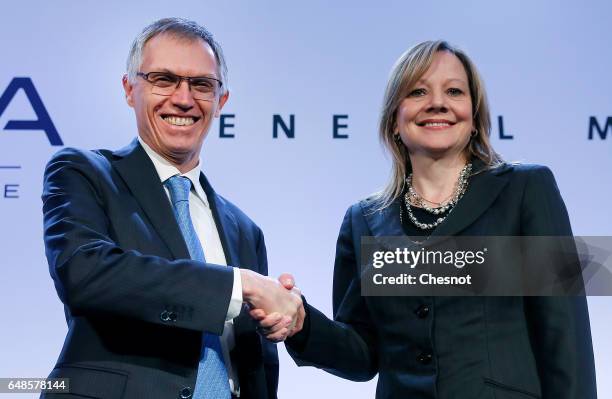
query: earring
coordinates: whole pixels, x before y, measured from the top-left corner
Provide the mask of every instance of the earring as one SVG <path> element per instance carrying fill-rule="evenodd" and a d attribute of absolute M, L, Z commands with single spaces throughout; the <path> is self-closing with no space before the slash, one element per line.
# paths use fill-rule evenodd
<path fill-rule="evenodd" d="M 471 138 L 473 138 L 477 136 L 478 132 L 478 130 L 477 129 L 473 129 L 471 133 Z"/>
<path fill-rule="evenodd" d="M 401 138 L 398 132 L 396 132 L 395 134 L 394 132 L 393 138 L 396 143 L 399 144 L 401 143 Z"/>

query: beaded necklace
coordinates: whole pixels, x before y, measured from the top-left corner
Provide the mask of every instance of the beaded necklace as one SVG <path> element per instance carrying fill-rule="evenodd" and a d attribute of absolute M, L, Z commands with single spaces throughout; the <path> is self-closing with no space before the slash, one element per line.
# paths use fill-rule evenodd
<path fill-rule="evenodd" d="M 462 169 L 459 175 L 453 194 L 447 202 L 440 203 L 438 207 L 431 207 L 427 205 L 421 195 L 418 194 L 412 185 L 412 172 L 406 179 L 407 191 L 404 196 L 408 217 L 412 224 L 418 228 L 424 230 L 431 230 L 435 228 L 443 222 L 466 191 L 468 184 L 468 178 L 471 172 L 472 164 L 468 162 Z M 418 220 L 410 208 L 412 204 L 434 215 L 440 215 L 448 211 L 447 215 L 441 216 L 431 223 L 423 223 Z M 402 213 L 400 208 L 400 221 L 402 221 Z"/>

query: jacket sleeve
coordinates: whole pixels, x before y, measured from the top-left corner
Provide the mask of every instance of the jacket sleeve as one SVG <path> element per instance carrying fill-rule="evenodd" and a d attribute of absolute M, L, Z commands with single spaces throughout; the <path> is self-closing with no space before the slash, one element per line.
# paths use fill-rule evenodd
<path fill-rule="evenodd" d="M 525 309 L 530 331 L 530 336 L 541 382 L 543 399 L 596 399 L 595 372 L 588 311 L 586 300 L 583 296 L 525 297 Z M 523 236 L 572 236 L 568 214 L 551 171 L 545 167 L 535 167 L 529 170 L 522 205 L 521 223 Z"/>
<path fill-rule="evenodd" d="M 51 275 L 60 298 L 72 314 L 103 313 L 154 323 L 221 334 L 230 300 L 233 283 L 233 274 L 231 268 L 189 260 L 169 260 L 161 257 L 144 255 L 135 250 L 123 248 L 112 240 L 114 226 L 108 214 L 110 199 L 105 198 L 100 187 L 102 178 L 110 173 L 100 165 L 107 160 L 100 156 L 71 149 L 65 149 L 56 154 L 48 164 L 44 175 L 43 204 L 45 248 Z M 120 196 L 116 193 L 117 202 Z"/>
<path fill-rule="evenodd" d="M 355 234 L 353 227 L 354 219 L 361 217 L 359 205 L 355 205 L 346 212 L 337 243 L 333 287 L 333 303 L 334 321 L 330 319 L 311 305 L 306 305 L 307 309 L 306 328 L 295 336 L 286 341 L 288 351 L 299 366 L 315 366 L 340 377 L 355 381 L 368 381 L 377 374 L 377 342 L 374 329 L 367 306 L 361 292 L 361 286 L 356 244 L 360 245 L 360 234 Z"/>

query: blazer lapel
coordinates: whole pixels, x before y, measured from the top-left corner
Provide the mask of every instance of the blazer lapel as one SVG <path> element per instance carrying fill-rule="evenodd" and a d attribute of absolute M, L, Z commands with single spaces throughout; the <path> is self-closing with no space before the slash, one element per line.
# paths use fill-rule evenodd
<path fill-rule="evenodd" d="M 396 199 L 387 207 L 381 210 L 376 210 L 376 204 L 373 200 L 367 199 L 360 202 L 363 215 L 373 236 L 403 236 L 404 232 L 399 219 L 400 207 L 400 199 Z"/>
<path fill-rule="evenodd" d="M 117 158 L 113 163 L 115 168 L 123 179 L 149 219 L 154 228 L 165 243 L 175 259 L 191 258 L 177 223 L 169 201 L 159 177 L 152 162 L 136 138 L 131 144 L 113 154 Z"/>
<path fill-rule="evenodd" d="M 212 187 L 203 173 L 200 173 L 200 182 L 206 194 L 216 225 L 225 255 L 227 265 L 239 267 L 239 264 L 234 263 L 240 261 L 240 258 L 237 247 L 239 240 L 239 231 L 237 222 L 234 215 L 229 209 L 225 200 L 216 194 Z"/>
<path fill-rule="evenodd" d="M 514 168 L 509 164 L 504 164 L 492 170 L 486 170 L 481 162 L 474 162 L 476 171 L 470 180 L 467 191 L 444 222 L 436 228 L 431 236 L 451 236 L 455 235 L 467 227 L 486 211 L 497 197 L 509 180 L 507 172 Z M 375 210 L 375 202 L 369 199 L 361 202 L 362 213 L 373 236 L 401 236 L 405 235 L 399 219 L 401 197 L 383 210 Z"/>
<path fill-rule="evenodd" d="M 203 173 L 200 173 L 200 182 L 207 196 L 220 238 L 226 259 L 226 264 L 236 267 L 246 267 L 249 265 L 240 265 L 240 258 L 239 249 L 240 234 L 237 221 L 234 215 L 229 208 L 226 200 L 216 194 L 214 190 Z M 244 348 L 244 340 L 250 337 L 249 333 L 254 333 L 256 327 L 244 306 L 239 316 L 233 319 L 234 327 L 234 334 L 236 338 L 237 347 Z M 239 362 L 240 367 L 245 367 L 243 357 Z"/>
<path fill-rule="evenodd" d="M 512 170 L 512 165 L 508 164 L 504 164 L 494 169 L 484 171 L 482 163 L 476 163 L 480 168 L 470 180 L 468 188 L 464 195 L 455 206 L 444 222 L 435 229 L 431 236 L 452 236 L 456 235 L 475 221 L 487 210 L 498 196 L 509 180 L 509 176 L 508 171 Z"/>

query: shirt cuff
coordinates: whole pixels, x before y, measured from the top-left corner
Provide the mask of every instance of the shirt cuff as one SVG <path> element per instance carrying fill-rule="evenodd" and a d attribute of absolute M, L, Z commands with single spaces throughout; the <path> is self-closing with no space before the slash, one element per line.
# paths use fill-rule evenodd
<path fill-rule="evenodd" d="M 232 291 L 232 295 L 230 301 L 226 318 L 226 321 L 230 321 L 239 315 L 242 308 L 243 301 L 242 292 L 242 284 L 241 280 L 240 269 L 236 267 L 233 268 L 234 278 Z"/>

